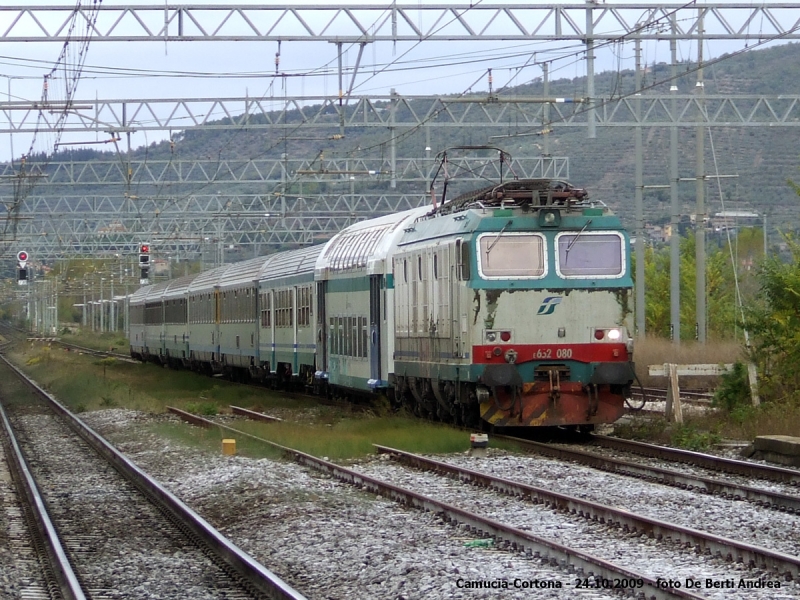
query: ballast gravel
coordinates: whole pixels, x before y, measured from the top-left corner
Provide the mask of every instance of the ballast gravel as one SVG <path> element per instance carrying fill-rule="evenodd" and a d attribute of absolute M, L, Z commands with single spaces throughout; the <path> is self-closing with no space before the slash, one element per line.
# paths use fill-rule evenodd
<path fill-rule="evenodd" d="M 402 507 L 393 502 L 364 492 L 291 462 L 222 456 L 167 442 L 149 433 L 145 426 L 155 418 L 134 411 L 115 409 L 81 414 L 83 420 L 108 439 L 238 545 L 310 599 L 361 599 L 538 598 L 545 599 L 572 598 L 604 600 L 620 596 L 599 589 L 575 589 L 576 574 L 517 552 L 498 549 L 463 529 L 446 524 L 436 515 Z M 556 588 L 531 588 L 537 585 L 561 585 Z M 157 420 L 172 419 L 160 415 Z"/>
<path fill-rule="evenodd" d="M 595 445 L 591 445 L 580 449 L 608 458 L 612 458 L 646 466 L 659 467 L 698 477 L 711 478 L 773 492 L 799 496 L 800 492 L 800 486 L 757 478 L 752 478 L 734 474 L 716 471 L 686 463 L 665 461 L 654 458 Z M 717 455 L 738 460 L 743 460 L 740 456 L 736 456 L 734 452 L 721 452 Z M 771 464 L 764 461 L 758 461 L 748 460 L 748 462 L 765 465 Z"/>
<path fill-rule="evenodd" d="M 81 415 L 85 421 L 104 435 L 246 551 L 311 599 L 360 598 L 595 598 L 620 597 L 604 590 L 575 590 L 576 575 L 516 552 L 493 548 L 464 529 L 447 525 L 434 515 L 401 507 L 293 463 L 222 456 L 192 449 L 156 438 L 142 425 L 174 417 L 152 416 L 126 410 L 106 410 Z M 778 581 L 774 576 L 717 559 L 695 555 L 690 550 L 557 512 L 428 473 L 404 468 L 383 457 L 358 462 L 354 469 L 511 524 L 532 533 L 573 546 L 649 576 L 685 583 L 686 578 L 702 579 L 704 587 L 692 591 L 708 598 L 800 599 L 798 584 L 780 580 L 781 589 L 737 589 L 740 579 Z M 798 518 L 771 511 L 746 507 L 745 503 L 719 500 L 545 458 L 490 453 L 488 459 L 452 456 L 443 459 L 512 479 L 598 500 L 614 506 L 670 520 L 684 509 L 695 512 L 683 523 L 694 527 L 703 522 L 762 537 L 769 548 L 772 539 L 791 545 Z M 749 516 L 740 517 L 742 508 L 771 521 L 774 532 L 751 532 Z M 559 589 L 513 589 L 514 581 L 560 582 Z M 511 589 L 465 587 L 475 582 L 481 585 L 507 583 Z M 735 588 L 705 588 L 705 579 Z"/>
<path fill-rule="evenodd" d="M 752 544 L 793 555 L 800 555 L 800 515 L 786 513 L 760 507 L 750 502 L 733 500 L 658 484 L 573 464 L 566 468 L 564 462 L 544 457 L 501 455 L 478 460 L 461 456 L 443 457 L 443 462 L 488 473 L 500 477 L 624 509 L 638 514 Z"/>
<path fill-rule="evenodd" d="M 21 500 L 12 479 L 5 454 L 0 451 L 0 598 L 28 598 L 45 597 L 46 583 L 42 576 L 42 569 L 36 554 L 21 506 Z"/>
<path fill-rule="evenodd" d="M 502 522 L 511 522 L 520 529 L 588 552 L 595 556 L 623 565 L 652 578 L 670 579 L 685 582 L 688 578 L 723 582 L 728 579 L 774 579 L 769 574 L 708 556 L 699 556 L 689 549 L 670 543 L 655 540 L 642 535 L 628 533 L 619 528 L 601 524 L 576 515 L 561 513 L 435 474 L 416 470 L 384 460 L 376 460 L 361 465 L 356 469 L 367 475 L 389 481 L 401 486 L 422 489 L 430 496 Z M 800 597 L 800 591 L 795 584 L 782 583 L 788 585 L 789 595 L 776 594 L 774 589 L 733 589 L 703 590 L 703 594 L 710 598 L 760 598 L 767 599 Z M 614 489 L 619 499 L 619 487 L 624 486 L 634 496 L 639 482 L 629 481 L 600 484 L 598 494 L 605 488 Z M 577 487 L 594 488 L 596 483 L 585 478 L 579 483 L 572 481 L 572 490 L 563 492 L 573 495 Z M 484 459 L 473 460 L 471 468 L 503 476 L 490 468 L 478 468 Z M 603 503 L 635 512 L 623 498 L 621 503 L 607 501 Z M 723 518 L 732 518 L 734 514 L 732 508 Z M 518 475 L 506 478 L 523 481 Z M 717 514 L 712 518 L 719 519 L 723 515 Z M 507 463 L 518 457 L 509 457 Z"/>

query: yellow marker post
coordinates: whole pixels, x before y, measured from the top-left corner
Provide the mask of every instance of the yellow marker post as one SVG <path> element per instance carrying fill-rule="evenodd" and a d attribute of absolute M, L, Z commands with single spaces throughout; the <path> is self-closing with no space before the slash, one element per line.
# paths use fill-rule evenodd
<path fill-rule="evenodd" d="M 222 451 L 223 455 L 232 456 L 236 454 L 236 443 L 235 439 L 222 439 Z"/>

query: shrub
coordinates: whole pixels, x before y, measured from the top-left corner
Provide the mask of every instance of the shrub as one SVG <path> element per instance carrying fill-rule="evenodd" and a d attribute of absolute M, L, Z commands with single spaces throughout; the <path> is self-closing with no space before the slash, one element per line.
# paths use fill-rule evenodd
<path fill-rule="evenodd" d="M 697 451 L 705 450 L 714 444 L 720 441 L 720 437 L 718 434 L 706 431 L 699 431 L 694 425 L 680 425 L 674 431 L 672 435 L 672 443 L 677 446 L 690 450 Z"/>
<path fill-rule="evenodd" d="M 199 415 L 208 416 L 214 416 L 218 414 L 218 408 L 216 404 L 212 402 L 203 402 L 201 403 L 190 403 L 185 406 L 187 412 Z"/>
<path fill-rule="evenodd" d="M 734 363 L 732 371 L 721 376 L 720 384 L 715 393 L 712 405 L 723 409 L 730 413 L 739 407 L 746 407 L 750 401 L 750 389 L 748 381 L 748 376 L 746 367 L 740 362 Z"/>

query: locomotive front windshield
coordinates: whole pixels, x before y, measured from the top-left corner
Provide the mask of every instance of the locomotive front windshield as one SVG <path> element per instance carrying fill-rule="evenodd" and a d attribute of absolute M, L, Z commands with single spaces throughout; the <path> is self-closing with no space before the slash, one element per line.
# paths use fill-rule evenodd
<path fill-rule="evenodd" d="M 479 267 L 481 276 L 486 279 L 531 278 L 539 278 L 545 275 L 545 253 L 544 238 L 537 234 L 517 233 L 495 234 L 484 234 L 479 237 Z"/>
<path fill-rule="evenodd" d="M 623 238 L 618 232 L 596 233 L 577 232 L 558 234 L 556 243 L 558 259 L 557 264 L 557 271 L 560 276 L 567 278 L 581 277 L 600 278 L 612 278 L 621 277 L 624 273 L 625 267 Z"/>

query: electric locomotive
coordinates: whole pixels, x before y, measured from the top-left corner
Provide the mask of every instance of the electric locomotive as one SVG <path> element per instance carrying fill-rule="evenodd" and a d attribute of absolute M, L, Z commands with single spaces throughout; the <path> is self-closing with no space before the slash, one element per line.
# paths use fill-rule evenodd
<path fill-rule="evenodd" d="M 424 207 L 355 224 L 340 232 L 324 245 L 270 255 L 141 289 L 131 296 L 131 354 L 138 358 L 213 373 L 268 381 L 277 386 L 300 384 L 326 394 L 383 393 L 417 415 L 474 426 L 590 426 L 619 419 L 632 382 L 630 241 L 619 220 L 603 205 L 590 201 L 586 192 L 557 179 L 513 180 L 466 194 L 432 208 Z"/>
<path fill-rule="evenodd" d="M 393 256 L 395 323 L 395 358 L 392 384 L 399 399 L 416 412 L 471 425 L 483 422 L 499 426 L 590 426 L 619 419 L 633 379 L 631 325 L 631 290 L 629 240 L 618 218 L 602 205 L 590 201 L 585 191 L 554 180 L 514 180 L 461 196 L 434 209 L 407 228 Z"/>

